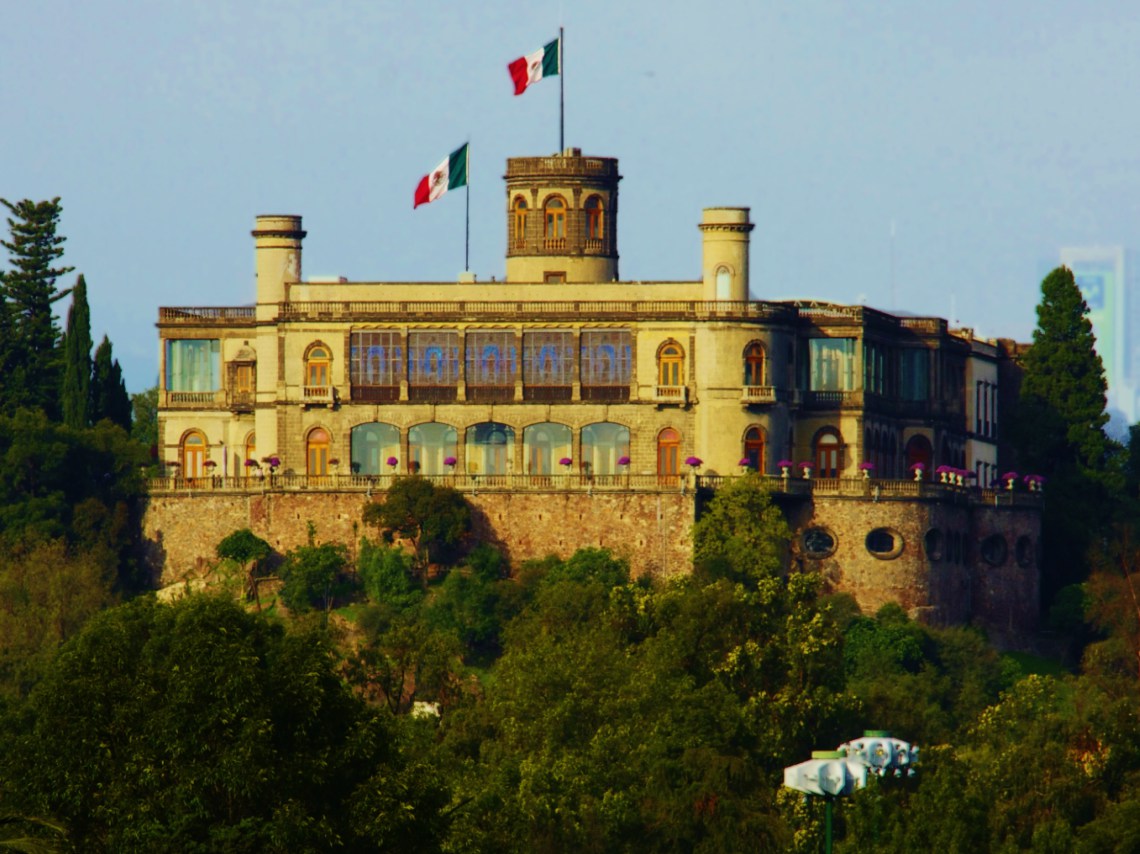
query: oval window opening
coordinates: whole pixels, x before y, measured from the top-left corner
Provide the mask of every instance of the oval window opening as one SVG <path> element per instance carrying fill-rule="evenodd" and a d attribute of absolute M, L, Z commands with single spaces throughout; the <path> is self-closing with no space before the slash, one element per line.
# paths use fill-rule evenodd
<path fill-rule="evenodd" d="M 1034 561 L 1034 550 L 1032 540 L 1026 536 L 1020 536 L 1016 542 L 1015 549 L 1015 558 L 1018 565 L 1024 568 L 1030 567 Z"/>
<path fill-rule="evenodd" d="M 943 556 L 944 539 L 941 531 L 937 529 L 929 529 L 925 535 L 924 540 L 924 546 L 928 559 L 935 561 L 941 561 Z"/>
<path fill-rule="evenodd" d="M 1007 545 L 1004 537 L 999 534 L 994 534 L 984 539 L 981 545 L 981 555 L 984 561 L 992 566 L 999 566 L 1005 563 L 1007 556 Z"/>
<path fill-rule="evenodd" d="M 871 531 L 866 537 L 865 544 L 867 551 L 877 558 L 884 559 L 896 558 L 902 552 L 903 541 L 900 535 L 888 528 L 878 528 Z"/>
<path fill-rule="evenodd" d="M 801 538 L 803 550 L 805 555 L 812 558 L 824 558 L 834 553 L 837 543 L 833 534 L 826 529 L 819 527 L 813 527 L 804 531 Z"/>

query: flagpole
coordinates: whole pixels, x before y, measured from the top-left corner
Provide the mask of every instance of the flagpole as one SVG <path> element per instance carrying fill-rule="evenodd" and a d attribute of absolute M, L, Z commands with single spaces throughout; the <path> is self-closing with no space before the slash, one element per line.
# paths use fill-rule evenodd
<path fill-rule="evenodd" d="M 470 271 L 469 256 L 470 231 L 470 147 L 468 140 L 465 156 L 466 160 L 465 169 L 467 181 L 465 185 L 466 189 L 465 240 L 465 271 Z"/>
<path fill-rule="evenodd" d="M 559 153 L 565 152 L 564 139 L 564 81 L 565 77 L 564 66 L 564 53 L 563 49 L 564 39 L 564 30 L 560 25 L 559 32 L 559 67 L 560 89 L 560 110 L 559 133 Z"/>

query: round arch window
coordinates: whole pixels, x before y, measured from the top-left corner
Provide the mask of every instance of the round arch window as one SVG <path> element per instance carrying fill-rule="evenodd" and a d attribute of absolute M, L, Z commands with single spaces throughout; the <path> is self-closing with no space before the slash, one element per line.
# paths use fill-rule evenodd
<path fill-rule="evenodd" d="M 887 528 L 877 528 L 869 532 L 865 540 L 865 546 L 868 552 L 878 559 L 893 559 L 899 556 L 903 550 L 904 540 L 898 532 Z"/>
<path fill-rule="evenodd" d="M 943 557 L 944 543 L 944 538 L 942 533 L 939 529 L 933 528 L 926 532 L 924 539 L 924 546 L 927 557 L 933 561 L 941 561 Z"/>
<path fill-rule="evenodd" d="M 805 530 L 801 536 L 801 545 L 805 556 L 818 559 L 828 557 L 836 551 L 837 541 L 833 533 L 826 528 L 815 526 Z"/>
<path fill-rule="evenodd" d="M 1015 560 L 1019 567 L 1026 568 L 1032 566 L 1034 561 L 1034 548 L 1032 540 L 1027 536 L 1020 536 L 1015 543 Z"/>
<path fill-rule="evenodd" d="M 999 534 L 994 534 L 982 540 L 980 552 L 983 559 L 987 564 L 994 566 L 999 566 L 1005 563 L 1008 555 L 1008 547 L 1005 538 Z"/>

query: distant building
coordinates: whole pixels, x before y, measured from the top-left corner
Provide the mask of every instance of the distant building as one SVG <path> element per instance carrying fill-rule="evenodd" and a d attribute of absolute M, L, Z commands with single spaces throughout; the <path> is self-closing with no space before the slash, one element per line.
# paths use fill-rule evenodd
<path fill-rule="evenodd" d="M 171 494 L 274 489 L 366 491 L 406 472 L 447 478 L 468 492 L 625 491 L 651 496 L 718 482 L 748 466 L 765 474 L 790 501 L 789 514 L 807 536 L 796 544 L 805 566 L 829 564 L 836 588 L 853 590 L 869 603 L 898 599 L 937 622 L 971 620 L 982 585 L 970 581 L 968 568 L 979 561 L 981 528 L 969 509 L 972 501 L 987 506 L 986 537 L 1000 536 L 993 493 L 981 493 L 1001 473 L 999 384 L 1011 365 L 1005 345 L 977 340 L 938 317 L 896 316 L 866 307 L 806 301 L 749 301 L 749 208 L 715 207 L 703 211 L 701 278 L 692 281 L 626 282 L 618 279 L 618 161 L 569 149 L 560 155 L 507 160 L 505 210 L 508 239 L 505 279 L 479 282 L 468 272 L 456 282 L 358 282 L 303 278 L 301 217 L 259 216 L 254 230 L 257 282 L 253 306 L 160 308 L 160 447 L 177 473 L 163 487 Z M 1002 557 L 1014 571 L 1019 627 L 1036 614 L 1034 509 Z M 901 559 L 899 572 L 937 574 L 943 561 L 957 566 L 929 589 L 916 581 L 884 583 L 883 560 Z M 648 548 L 633 561 L 644 571 L 681 571 Z M 819 514 L 824 494 L 834 497 L 833 521 Z M 957 485 L 934 473 L 942 465 L 958 470 Z M 504 542 L 512 536 L 507 518 L 495 523 Z M 886 523 L 910 506 L 908 522 Z M 268 457 L 276 457 L 273 479 L 265 478 Z"/>
<path fill-rule="evenodd" d="M 1140 294 L 1130 279 L 1125 250 L 1119 246 L 1066 247 L 1060 251 L 1060 262 L 1073 271 L 1074 277 L 1089 307 L 1089 315 L 1096 339 L 1096 349 L 1102 360 L 1108 384 L 1108 407 L 1118 424 L 1122 418 L 1128 424 L 1136 423 L 1140 415 L 1137 408 L 1137 381 L 1140 377 L 1140 339 L 1136 332 L 1140 316 Z"/>

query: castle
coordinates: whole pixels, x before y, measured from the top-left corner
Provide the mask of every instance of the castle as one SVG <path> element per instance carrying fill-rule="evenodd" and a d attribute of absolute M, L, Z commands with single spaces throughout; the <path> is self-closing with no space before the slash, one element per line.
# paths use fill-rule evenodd
<path fill-rule="evenodd" d="M 895 600 L 932 622 L 981 622 L 997 630 L 1023 631 L 1036 620 L 1038 497 L 993 483 L 1002 470 L 999 419 L 1016 390 L 1017 371 L 1008 344 L 981 341 L 935 317 L 898 316 L 862 306 L 749 299 L 749 208 L 708 207 L 701 222 L 702 274 L 698 281 L 621 281 L 618 274 L 618 161 L 569 149 L 553 156 L 509 158 L 505 178 L 508 245 L 504 280 L 479 281 L 466 272 L 455 282 L 360 282 L 302 278 L 302 218 L 275 214 L 255 219 L 256 301 L 251 307 L 160 307 L 159 443 L 168 476 L 152 484 L 147 527 L 168 580 L 205 559 L 216 540 L 179 533 L 179 513 L 222 514 L 221 534 L 248 525 L 283 547 L 296 543 L 300 515 L 315 517 L 350 540 L 362 498 L 408 472 L 449 480 L 483 506 L 483 525 L 518 558 L 592 544 L 625 545 L 636 571 L 683 572 L 686 540 L 699 495 L 748 467 L 768 476 L 797 533 L 793 557 L 869 607 Z"/>

